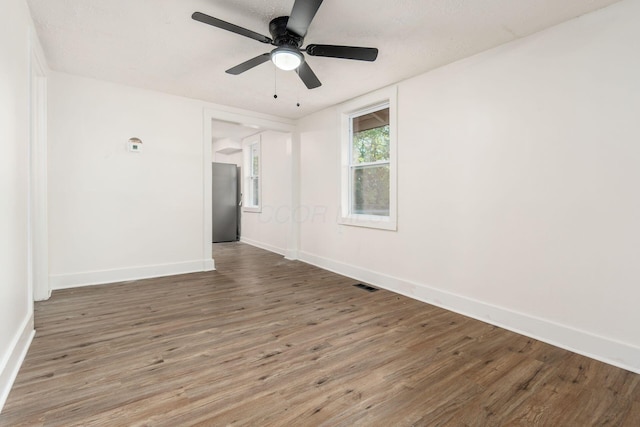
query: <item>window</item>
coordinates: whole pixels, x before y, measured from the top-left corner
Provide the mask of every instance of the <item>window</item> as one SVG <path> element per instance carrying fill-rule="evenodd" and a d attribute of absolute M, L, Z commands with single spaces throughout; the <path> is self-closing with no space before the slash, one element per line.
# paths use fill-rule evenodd
<path fill-rule="evenodd" d="M 346 104 L 341 110 L 342 120 L 342 198 L 341 223 L 345 224 L 392 230 L 396 230 L 396 170 L 395 110 L 396 98 L 394 88 L 374 93 Z"/>
<path fill-rule="evenodd" d="M 261 212 L 261 187 L 260 174 L 261 170 L 260 141 L 260 136 L 258 135 L 246 141 L 244 149 L 245 166 L 244 169 L 245 173 L 244 206 L 244 211 L 257 212 Z"/>
<path fill-rule="evenodd" d="M 369 112 L 358 113 L 350 117 L 350 162 L 349 166 L 350 190 L 350 212 L 356 214 L 384 216 L 389 215 L 389 115 L 389 108 L 387 104 L 375 107 Z"/>

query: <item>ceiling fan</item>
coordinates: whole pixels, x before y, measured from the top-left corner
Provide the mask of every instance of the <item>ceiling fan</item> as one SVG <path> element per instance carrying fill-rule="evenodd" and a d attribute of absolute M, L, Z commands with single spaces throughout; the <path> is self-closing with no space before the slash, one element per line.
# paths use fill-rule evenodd
<path fill-rule="evenodd" d="M 295 70 L 308 89 L 320 87 L 321 83 L 304 58 L 303 51 L 312 56 L 316 56 L 368 61 L 375 61 L 379 52 L 376 48 L 345 46 L 310 44 L 302 49 L 303 42 L 310 24 L 323 0 L 295 0 L 290 16 L 277 17 L 270 22 L 269 27 L 271 38 L 255 32 L 199 12 L 193 13 L 192 19 L 277 47 L 270 52 L 260 55 L 227 70 L 229 74 L 237 75 L 270 60 L 279 68 L 283 70 Z"/>

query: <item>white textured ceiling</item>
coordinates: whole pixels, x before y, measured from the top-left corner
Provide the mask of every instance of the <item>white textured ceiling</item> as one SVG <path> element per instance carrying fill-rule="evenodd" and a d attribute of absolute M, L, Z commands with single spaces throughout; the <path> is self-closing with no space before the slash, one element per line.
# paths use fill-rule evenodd
<path fill-rule="evenodd" d="M 276 71 L 270 61 L 238 76 L 226 74 L 225 70 L 255 56 L 271 50 L 271 46 L 191 20 L 191 13 L 199 11 L 268 36 L 268 23 L 272 18 L 289 14 L 294 0 L 27 0 L 50 67 L 55 70 L 208 101 L 289 118 L 297 118 L 326 107 L 532 33 L 616 2 L 610 0 L 325 0 L 310 27 L 304 43 L 333 44 L 377 47 L 380 53 L 375 63 L 306 56 L 308 62 L 324 85 L 308 91 L 294 72 Z M 273 99 L 275 81 L 279 98 Z"/>

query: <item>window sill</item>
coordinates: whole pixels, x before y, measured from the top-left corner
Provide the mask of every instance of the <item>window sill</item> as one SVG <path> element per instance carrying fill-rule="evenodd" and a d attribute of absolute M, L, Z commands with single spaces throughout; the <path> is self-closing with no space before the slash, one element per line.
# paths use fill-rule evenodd
<path fill-rule="evenodd" d="M 350 215 L 340 217 L 339 224 L 349 226 L 353 226 L 392 231 L 397 231 L 397 222 L 395 218 L 370 215 Z"/>
<path fill-rule="evenodd" d="M 261 207 L 243 207 L 242 210 L 243 212 L 254 213 L 261 213 Z"/>

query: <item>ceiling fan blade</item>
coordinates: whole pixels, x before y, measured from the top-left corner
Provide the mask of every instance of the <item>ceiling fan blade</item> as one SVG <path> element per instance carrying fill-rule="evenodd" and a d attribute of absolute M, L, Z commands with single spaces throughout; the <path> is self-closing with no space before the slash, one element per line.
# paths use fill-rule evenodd
<path fill-rule="evenodd" d="M 307 54 L 311 56 L 331 57 L 338 58 L 359 60 L 366 61 L 375 61 L 378 54 L 378 49 L 374 48 L 343 46 L 310 44 L 305 49 Z"/>
<path fill-rule="evenodd" d="M 268 37 L 255 32 L 224 21 L 199 12 L 194 12 L 192 15 L 192 19 L 219 28 L 241 35 L 248 37 L 261 42 L 269 44 L 272 43 L 272 39 Z"/>
<path fill-rule="evenodd" d="M 230 69 L 226 70 L 226 73 L 237 75 L 242 73 L 250 69 L 270 60 L 270 53 L 266 53 L 261 55 L 260 55 L 242 63 Z"/>
<path fill-rule="evenodd" d="M 301 79 L 308 89 L 313 89 L 321 86 L 321 83 L 315 74 L 307 63 L 308 62 L 303 62 L 296 70 Z"/>
<path fill-rule="evenodd" d="M 306 36 L 308 28 L 323 0 L 296 0 L 293 7 L 287 23 L 287 30 L 288 30 L 302 37 Z"/>

